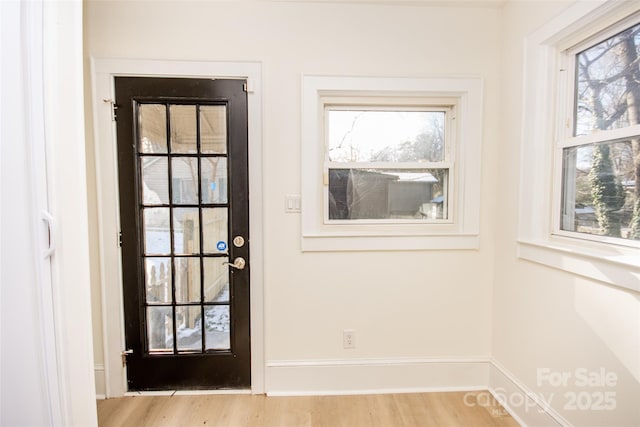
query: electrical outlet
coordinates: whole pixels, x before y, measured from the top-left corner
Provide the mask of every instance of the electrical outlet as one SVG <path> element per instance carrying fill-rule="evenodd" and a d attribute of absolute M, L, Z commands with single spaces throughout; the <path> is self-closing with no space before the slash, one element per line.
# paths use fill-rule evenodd
<path fill-rule="evenodd" d="M 355 330 L 351 329 L 347 329 L 343 330 L 343 348 L 346 349 L 354 349 L 355 347 Z"/>

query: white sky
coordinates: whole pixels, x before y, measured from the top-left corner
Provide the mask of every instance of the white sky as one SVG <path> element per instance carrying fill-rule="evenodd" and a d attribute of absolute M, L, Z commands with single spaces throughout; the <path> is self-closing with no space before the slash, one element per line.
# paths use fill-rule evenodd
<path fill-rule="evenodd" d="M 351 133 L 346 138 L 341 150 L 334 150 L 330 153 L 332 161 L 349 161 L 347 157 L 352 146 L 360 150 L 360 156 L 359 161 L 366 161 L 373 154 L 388 146 L 395 146 L 409 140 L 414 140 L 418 134 L 423 133 L 430 124 L 428 116 L 434 112 L 414 111 L 347 111 L 329 110 L 329 148 L 333 149 L 339 146 L 344 136 L 351 130 L 354 118 L 358 117 Z"/>

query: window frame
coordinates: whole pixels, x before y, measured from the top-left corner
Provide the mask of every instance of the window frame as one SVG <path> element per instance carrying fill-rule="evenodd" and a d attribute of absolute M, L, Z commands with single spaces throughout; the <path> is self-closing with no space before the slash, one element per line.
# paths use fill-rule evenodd
<path fill-rule="evenodd" d="M 478 78 L 407 78 L 385 77 L 354 77 L 303 75 L 302 82 L 301 212 L 302 228 L 301 245 L 303 251 L 424 250 L 433 249 L 477 249 L 479 245 L 480 201 L 480 167 L 482 132 L 482 80 Z M 451 198 L 450 202 L 454 213 L 450 221 L 398 221 L 376 222 L 352 220 L 342 223 L 327 220 L 328 191 L 324 190 L 329 177 L 325 174 L 327 159 L 326 123 L 324 119 L 324 112 L 329 100 L 333 104 L 337 103 L 352 106 L 386 106 L 403 99 L 402 106 L 431 105 L 442 106 L 443 99 L 456 105 L 456 147 L 451 149 L 451 161 L 455 168 L 455 176 L 449 176 Z M 429 163 L 417 163 L 422 168 L 428 168 Z"/>
<path fill-rule="evenodd" d="M 576 68 L 576 55 L 618 34 L 624 30 L 640 23 L 640 13 L 635 13 L 607 27 L 597 31 L 578 43 L 561 51 L 559 61 L 561 69 L 558 86 L 558 115 L 554 159 L 555 169 L 554 178 L 553 229 L 552 234 L 561 236 L 606 244 L 625 246 L 640 248 L 640 241 L 567 230 L 562 229 L 562 222 L 563 203 L 562 196 L 564 189 L 563 183 L 564 179 L 563 152 L 564 148 L 582 147 L 599 143 L 610 143 L 640 136 L 640 125 L 636 125 L 606 130 L 600 130 L 584 135 L 575 135 L 576 103 L 575 95 L 577 75 Z"/>
<path fill-rule="evenodd" d="M 446 99 L 422 98 L 411 99 L 394 97 L 381 98 L 349 97 L 322 97 L 324 129 L 323 137 L 325 152 L 323 171 L 323 176 L 328 177 L 331 169 L 413 170 L 422 169 L 443 169 L 448 171 L 446 197 L 446 204 L 447 218 L 439 219 L 329 219 L 329 187 L 326 179 L 323 194 L 324 224 L 331 225 L 404 224 L 454 224 L 455 210 L 455 181 L 448 178 L 455 175 L 455 149 L 457 132 L 455 119 L 457 99 L 453 98 Z M 329 157 L 329 140 L 328 131 L 330 124 L 327 114 L 328 111 L 395 111 L 441 112 L 445 113 L 444 134 L 444 160 L 436 162 L 346 162 L 331 161 Z"/>
<path fill-rule="evenodd" d="M 525 39 L 523 86 L 523 114 L 520 167 L 519 222 L 517 242 L 518 258 L 527 260 L 606 284 L 640 292 L 640 249 L 609 242 L 575 237 L 576 232 L 569 236 L 555 231 L 555 225 L 559 224 L 562 171 L 561 157 L 557 153 L 560 137 L 558 123 L 564 122 L 573 109 L 572 101 L 562 102 L 560 95 L 568 90 L 563 86 L 560 74 L 566 72 L 566 64 L 562 62 L 562 52 L 588 40 L 603 30 L 614 26 L 640 10 L 640 6 L 635 2 L 620 2 L 611 0 L 598 2 L 577 2 Z"/>

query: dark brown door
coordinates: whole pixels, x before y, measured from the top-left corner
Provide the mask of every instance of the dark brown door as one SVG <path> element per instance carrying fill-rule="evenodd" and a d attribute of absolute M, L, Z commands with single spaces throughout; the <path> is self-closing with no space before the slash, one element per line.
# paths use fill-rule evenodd
<path fill-rule="evenodd" d="M 249 268 L 247 117 L 247 99 L 243 81 L 235 80 L 128 77 L 115 77 L 122 260 L 126 347 L 132 353 L 127 356 L 127 377 L 130 390 L 214 388 L 242 388 L 250 385 Z"/>

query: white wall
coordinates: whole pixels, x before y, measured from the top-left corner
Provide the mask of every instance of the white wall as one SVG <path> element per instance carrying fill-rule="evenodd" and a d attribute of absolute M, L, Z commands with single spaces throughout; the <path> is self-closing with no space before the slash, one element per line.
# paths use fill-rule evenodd
<path fill-rule="evenodd" d="M 581 426 L 634 426 L 640 423 L 640 295 L 525 261 L 516 258 L 517 220 L 518 216 L 519 146 L 522 124 L 523 50 L 525 36 L 544 24 L 566 7 L 571 2 L 508 2 L 504 9 L 504 35 L 503 121 L 499 179 L 502 198 L 494 214 L 498 222 L 495 271 L 496 276 L 493 305 L 493 357 L 537 396 L 551 401 L 552 409 L 568 422 Z M 570 395 L 602 391 L 614 392 L 617 407 L 615 411 L 570 410 Z M 576 385 L 576 369 L 585 369 L 589 372 L 597 372 L 602 368 L 617 375 L 617 386 L 599 388 Z M 548 381 L 538 379 L 538 369 L 546 369 L 551 372 L 570 373 L 566 387 L 552 387 Z"/>
<path fill-rule="evenodd" d="M 491 347 L 491 302 L 493 275 L 493 221 L 489 213 L 499 196 L 495 186 L 497 174 L 500 73 L 500 8 L 458 8 L 271 2 L 153 2 L 117 2 L 91 1 L 86 4 L 85 27 L 86 54 L 97 57 L 146 58 L 157 59 L 259 61 L 263 63 L 264 104 L 265 296 L 266 357 L 269 367 L 267 389 L 278 393 L 297 388 L 276 365 L 284 363 L 295 371 L 297 362 L 354 359 L 488 358 Z M 480 251 L 344 253 L 301 253 L 300 248 L 300 216 L 284 213 L 284 194 L 300 192 L 300 90 L 302 73 L 343 75 L 410 76 L 474 75 L 484 78 L 485 92 L 481 240 Z M 357 349 L 342 349 L 342 329 L 356 329 Z M 381 388 L 389 386 L 384 377 L 366 386 Z M 364 384 L 341 384 L 336 377 L 333 387 L 356 388 Z M 311 378 L 305 387 L 312 391 L 321 385 Z M 424 382 L 423 387 L 446 385 L 446 379 L 437 383 Z M 470 383 L 484 382 L 474 377 Z M 99 322 L 94 333 L 99 336 Z"/>
<path fill-rule="evenodd" d="M 427 7 L 354 4 L 282 2 L 155 2 L 87 2 L 85 20 L 85 56 L 220 61 L 262 61 L 264 82 L 264 139 L 265 261 L 267 390 L 273 392 L 346 390 L 364 386 L 371 389 L 397 386 L 375 369 L 367 381 L 350 371 L 344 360 L 367 365 L 373 359 L 470 361 L 493 355 L 496 365 L 523 386 L 546 399 L 554 392 L 553 411 L 575 425 L 637 425 L 640 421 L 637 399 L 640 394 L 640 297 L 636 294 L 520 260 L 516 256 L 516 241 L 523 70 L 522 57 L 525 36 L 555 16 L 572 2 L 540 1 L 510 1 L 502 7 Z M 283 213 L 284 194 L 300 192 L 300 85 L 302 73 L 345 75 L 406 76 L 476 75 L 485 80 L 481 239 L 481 250 L 440 252 L 302 253 L 300 249 L 300 217 Z M 602 367 L 617 374 L 616 411 L 564 411 L 564 392 L 583 392 L 583 387 L 560 389 L 538 384 L 538 368 L 574 373 L 577 368 L 596 370 Z M 451 373 L 440 365 L 422 379 L 422 387 L 447 385 L 437 374 Z M 357 349 L 342 350 L 341 333 L 344 328 L 356 329 Z M 94 335 L 101 336 L 98 280 L 94 280 Z M 301 361 L 329 368 L 327 377 L 322 379 L 302 368 Z M 466 385 L 489 383 L 489 374 L 476 370 Z M 97 237 L 95 211 L 90 211 L 93 237 Z M 95 183 L 92 164 L 88 166 L 90 185 Z M 95 256 L 92 252 L 92 277 L 97 277 Z M 352 384 L 340 383 L 338 374 Z M 450 379 L 450 386 L 465 385 Z"/>
<path fill-rule="evenodd" d="M 87 166 L 84 133 L 82 41 L 83 4 L 81 0 L 59 2 L 43 2 L 43 68 L 45 139 L 47 151 L 48 195 L 56 229 L 52 272 L 54 287 L 54 301 L 56 338 L 63 409 L 63 424 L 73 426 L 90 426 L 97 425 L 95 406 L 95 388 L 92 359 L 91 286 L 89 247 Z"/>
<path fill-rule="evenodd" d="M 0 9 L 1 49 L 3 53 L 0 71 L 1 114 L 0 131 L 0 189 L 2 208 L 0 212 L 0 227 L 2 239 L 0 249 L 0 315 L 1 334 L 0 373 L 2 380 L 0 394 L 0 424 L 17 426 L 48 425 L 52 420 L 50 409 L 48 391 L 45 385 L 46 377 L 39 296 L 37 289 L 39 283 L 37 279 L 38 264 L 34 262 L 33 256 L 38 247 L 33 225 L 36 220 L 33 192 L 35 178 L 31 174 L 31 163 L 30 148 L 26 141 L 24 86 L 22 67 L 23 54 L 15 40 L 22 39 L 22 29 L 20 24 L 21 4 L 16 2 L 3 4 Z M 14 101 L 9 105 L 9 99 Z"/>
<path fill-rule="evenodd" d="M 0 3 L 2 37 L 1 96 L 1 186 L 2 195 L 1 228 L 1 320 L 2 324 L 1 381 L 1 407 L 0 424 L 14 426 L 43 426 L 47 425 L 90 426 L 97 425 L 91 344 L 90 295 L 86 186 L 82 98 L 82 3 L 78 1 L 60 2 L 13 1 Z M 51 227 L 47 231 L 40 216 L 45 209 L 52 215 Z M 50 258 L 43 257 L 50 240 L 54 250 Z"/>

